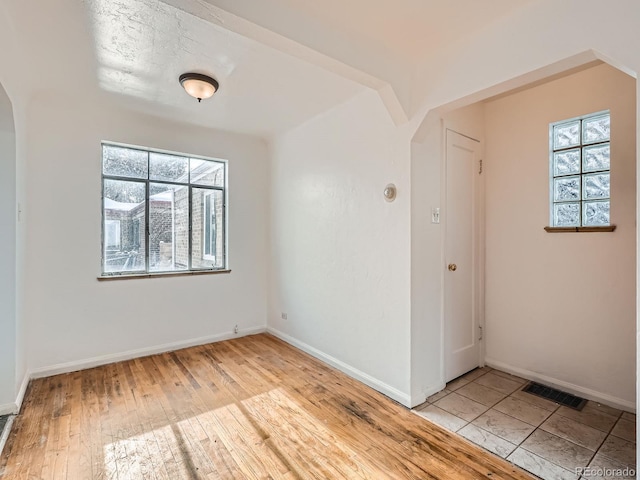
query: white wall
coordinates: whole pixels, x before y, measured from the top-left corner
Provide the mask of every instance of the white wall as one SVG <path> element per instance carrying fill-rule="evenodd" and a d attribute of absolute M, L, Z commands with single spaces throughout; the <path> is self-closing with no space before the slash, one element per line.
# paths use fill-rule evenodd
<path fill-rule="evenodd" d="M 277 334 L 335 364 L 401 402 L 409 403 L 409 261 L 409 209 L 410 195 L 407 133 L 395 128 L 376 92 L 367 91 L 333 110 L 302 125 L 276 140 L 272 146 L 271 289 L 269 307 L 269 327 Z M 384 201 L 383 190 L 388 183 L 394 183 L 399 190 L 394 203 Z M 286 320 L 281 318 L 282 311 L 288 315 Z"/>
<path fill-rule="evenodd" d="M 4 90 L 0 86 L 0 414 L 11 411 L 16 393 L 16 244 L 16 170 L 15 137 L 12 106 Z"/>
<path fill-rule="evenodd" d="M 117 109 L 97 98 L 74 98 L 42 93 L 34 97 L 27 112 L 26 171 L 28 198 L 25 206 L 27 231 L 25 248 L 24 311 L 29 369 L 47 373 L 58 364 L 85 364 L 87 360 L 202 338 L 214 339 L 218 336 L 231 336 L 235 325 L 239 326 L 240 334 L 266 327 L 266 287 L 268 160 L 267 147 L 263 140 L 164 121 Z M 100 274 L 101 202 L 101 140 L 107 140 L 220 158 L 229 159 L 229 265 L 233 273 L 163 278 L 98 281 L 96 277 Z"/>
<path fill-rule="evenodd" d="M 635 269 L 636 263 L 635 210 L 635 79 L 607 65 L 602 65 L 486 104 L 486 235 L 487 249 L 486 272 L 486 360 L 489 365 L 505 366 L 554 379 L 556 384 L 569 383 L 580 389 L 628 406 L 635 405 Z M 612 126 L 611 220 L 618 228 L 612 233 L 549 234 L 542 229 L 549 224 L 549 199 L 548 127 L 550 123 L 606 109 L 610 109 Z"/>
<path fill-rule="evenodd" d="M 430 224 L 430 216 L 414 216 L 409 203 L 418 203 L 428 209 L 441 205 L 442 125 L 483 140 L 483 107 L 476 105 L 434 117 L 426 139 L 409 145 L 413 124 L 395 128 L 375 93 L 366 92 L 354 99 L 280 137 L 272 147 L 272 258 L 269 327 L 276 334 L 346 371 L 406 405 L 422 403 L 428 395 L 444 387 L 441 369 L 442 300 L 441 295 L 442 238 L 440 225 Z M 398 199 L 387 204 L 382 197 L 383 187 L 392 181 L 398 188 Z M 414 154 L 410 169 L 406 163 L 408 146 Z"/>
<path fill-rule="evenodd" d="M 477 103 L 469 106 L 444 113 L 432 111 L 420 127 L 411 144 L 411 252 L 411 389 L 412 405 L 420 404 L 429 396 L 444 388 L 444 364 L 443 337 L 444 321 L 442 284 L 445 265 L 443 228 L 447 219 L 447 213 L 444 200 L 445 192 L 441 186 L 444 182 L 444 129 L 450 129 L 480 141 L 481 149 L 484 143 L 484 107 Z M 432 208 L 440 208 L 440 224 L 431 223 Z"/>
<path fill-rule="evenodd" d="M 16 304 L 16 333 L 15 354 L 16 373 L 15 377 L 16 403 L 16 410 L 21 404 L 28 382 L 27 337 L 24 318 L 25 304 L 25 264 L 27 253 L 25 246 L 27 242 L 27 233 L 26 222 L 24 221 L 27 195 L 26 163 L 25 159 L 27 142 L 26 115 L 26 109 L 12 98 L 15 128 L 16 178 L 16 201 L 18 209 L 18 222 L 16 226 L 16 250 L 15 254 L 16 270 L 16 282 L 15 286 Z"/>

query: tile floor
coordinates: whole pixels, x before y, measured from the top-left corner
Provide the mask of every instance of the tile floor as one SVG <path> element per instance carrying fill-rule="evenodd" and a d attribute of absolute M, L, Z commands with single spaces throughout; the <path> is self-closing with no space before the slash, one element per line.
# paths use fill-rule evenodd
<path fill-rule="evenodd" d="M 444 390 L 428 398 L 426 403 L 416 408 L 415 413 L 460 435 L 495 454 L 504 458 L 545 480 L 563 480 L 628 479 L 636 476 L 614 475 L 621 472 L 609 471 L 615 476 L 601 476 L 597 470 L 636 470 L 636 454 L 635 415 L 589 401 L 580 412 L 522 391 L 528 381 L 487 367 L 477 369 L 449 383 Z"/>

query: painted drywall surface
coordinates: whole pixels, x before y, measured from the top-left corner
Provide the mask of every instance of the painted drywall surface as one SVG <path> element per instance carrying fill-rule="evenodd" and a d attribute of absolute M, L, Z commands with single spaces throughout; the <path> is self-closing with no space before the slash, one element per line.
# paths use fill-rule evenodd
<path fill-rule="evenodd" d="M 441 115 L 435 111 L 430 112 L 419 133 L 420 138 L 411 142 L 411 250 L 412 254 L 411 265 L 411 387 L 412 405 L 422 403 L 426 397 L 444 388 L 443 353 L 442 345 L 443 325 L 443 299 L 444 245 L 443 228 L 447 213 L 443 199 L 444 191 L 441 187 L 444 157 L 443 129 L 450 129 L 483 142 L 484 136 L 484 108 L 479 103 Z M 432 223 L 432 208 L 440 208 L 440 223 Z"/>
<path fill-rule="evenodd" d="M 262 140 L 164 121 L 112 108 L 109 103 L 41 94 L 34 98 L 28 111 L 27 176 L 28 182 L 26 258 L 24 293 L 29 370 L 40 369 L 67 362 L 79 362 L 91 358 L 232 332 L 236 323 L 241 330 L 266 327 L 267 181 L 267 146 Z M 101 140 L 114 141 L 229 160 L 229 211 L 228 226 L 230 274 L 127 280 L 100 282 L 101 203 Z"/>
<path fill-rule="evenodd" d="M 15 386 L 17 394 L 17 405 L 22 402 L 18 397 L 25 392 L 28 381 L 27 342 L 26 326 L 24 321 L 25 301 L 25 269 L 27 236 L 26 221 L 26 201 L 27 197 L 26 164 L 25 158 L 27 141 L 26 116 L 26 110 L 20 102 L 12 99 L 14 113 L 15 133 L 16 171 L 16 197 L 18 222 L 16 228 L 16 328 L 15 360 L 16 364 Z"/>
<path fill-rule="evenodd" d="M 441 268 L 443 261 L 441 224 L 431 223 L 431 210 L 442 206 L 440 185 L 442 172 L 442 119 L 436 112 L 432 112 L 425 121 L 425 136 L 420 142 L 411 142 L 411 205 L 423 205 L 422 209 L 411 208 L 411 363 L 411 393 L 412 405 L 420 404 L 429 396 L 444 388 L 444 374 L 442 366 L 442 281 Z"/>
<path fill-rule="evenodd" d="M 272 147 L 271 287 L 269 307 L 269 326 L 358 370 L 407 395 L 409 390 L 409 210 L 408 153 L 407 134 L 394 128 L 375 91 L 367 92 L 289 132 L 275 141 Z M 382 190 L 389 183 L 394 183 L 399 191 L 393 203 L 385 202 Z"/>
<path fill-rule="evenodd" d="M 486 234 L 487 250 L 486 273 L 486 353 L 488 362 L 497 362 L 544 375 L 629 402 L 635 402 L 635 215 L 635 80 L 606 64 L 494 101 L 486 103 Z M 606 109 L 611 111 L 612 132 L 611 217 L 617 228 L 614 233 L 568 234 L 548 234 L 542 228 L 549 223 L 548 123 Z"/>
<path fill-rule="evenodd" d="M 392 125 L 373 92 L 368 92 L 280 137 L 272 147 L 272 255 L 269 327 L 321 352 L 376 380 L 379 386 L 390 386 L 404 394 L 399 400 L 415 406 L 443 386 L 441 363 L 442 303 L 441 290 L 442 241 L 440 225 L 430 224 L 430 216 L 413 216 L 408 203 L 438 207 L 441 203 L 442 125 L 482 140 L 483 134 L 483 108 L 476 105 L 434 118 L 425 140 L 412 144 L 411 183 L 404 183 L 407 167 L 402 160 L 413 125 L 398 129 Z M 386 204 L 381 195 L 383 186 L 392 181 L 399 187 L 398 200 Z M 413 267 L 408 268 L 411 254 Z"/>
<path fill-rule="evenodd" d="M 16 351 L 16 295 L 16 172 L 15 149 L 15 134 L 3 125 L 4 129 L 0 130 L 0 407 L 13 403 L 15 399 Z M 9 108 L 9 114 L 12 123 L 11 105 L 3 102 L 1 108 Z M 0 95 L 6 96 L 0 87 Z"/>

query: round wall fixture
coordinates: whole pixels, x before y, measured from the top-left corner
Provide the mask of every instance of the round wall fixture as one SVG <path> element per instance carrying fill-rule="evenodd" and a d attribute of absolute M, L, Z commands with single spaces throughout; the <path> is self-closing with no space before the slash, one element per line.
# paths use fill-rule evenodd
<path fill-rule="evenodd" d="M 397 192 L 396 187 L 394 184 L 388 184 L 385 188 L 383 192 L 384 197 L 387 202 L 392 202 L 395 200 Z"/>

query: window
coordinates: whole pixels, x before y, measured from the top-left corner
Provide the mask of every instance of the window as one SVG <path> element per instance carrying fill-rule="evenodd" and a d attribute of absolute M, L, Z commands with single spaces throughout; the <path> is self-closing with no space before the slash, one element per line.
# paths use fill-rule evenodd
<path fill-rule="evenodd" d="M 102 248 L 102 276 L 154 273 L 172 273 L 226 269 L 225 230 L 226 208 L 226 161 L 221 161 L 104 143 L 102 147 L 103 223 Z"/>
<path fill-rule="evenodd" d="M 553 227 L 593 227 L 610 225 L 610 112 L 600 112 L 595 114 L 556 123 L 550 125 L 550 172 L 551 219 Z"/>

